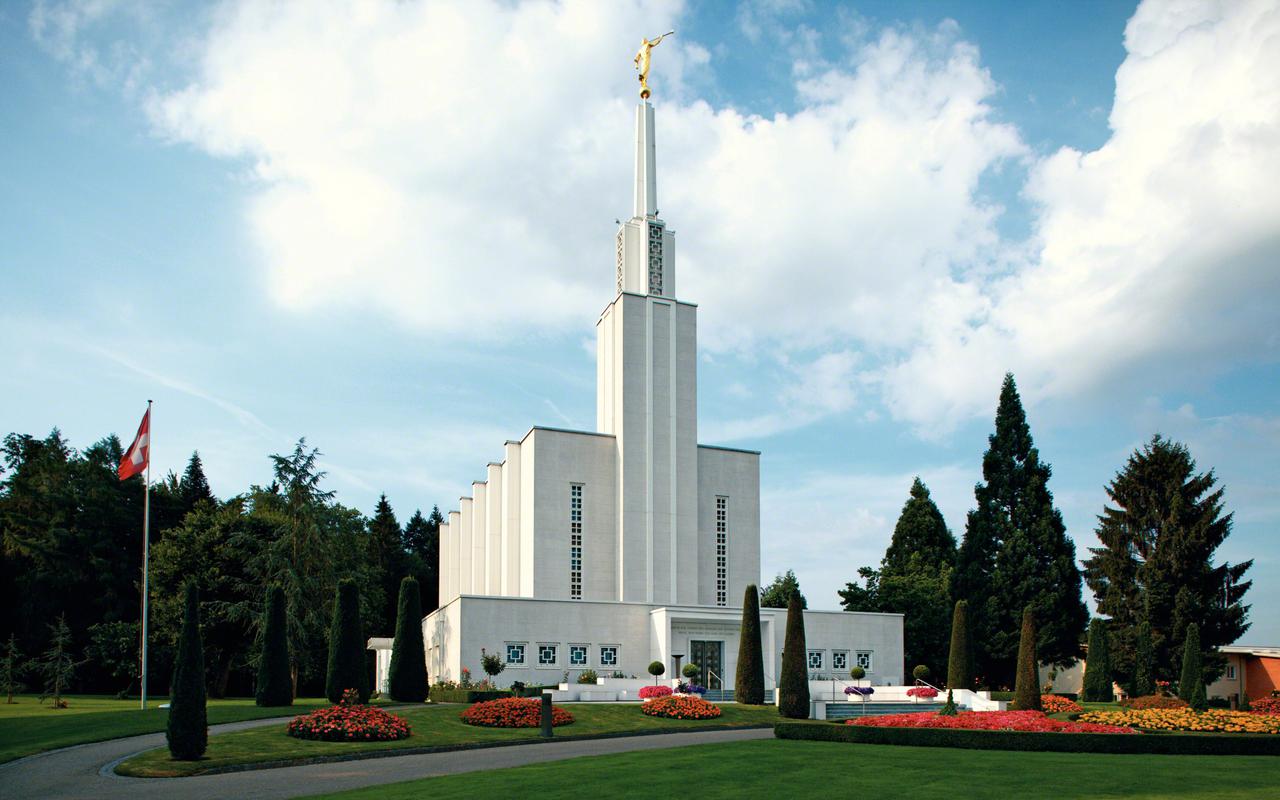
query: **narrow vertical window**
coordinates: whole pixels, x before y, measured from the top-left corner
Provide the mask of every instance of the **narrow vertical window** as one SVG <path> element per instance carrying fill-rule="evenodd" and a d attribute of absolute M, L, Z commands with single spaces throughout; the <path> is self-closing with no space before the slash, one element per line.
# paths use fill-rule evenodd
<path fill-rule="evenodd" d="M 583 484 L 571 484 L 570 491 L 570 595 L 571 599 L 582 599 L 582 518 Z"/>
<path fill-rule="evenodd" d="M 716 497 L 716 504 L 716 605 L 721 606 L 727 606 L 727 600 L 727 497 Z"/>

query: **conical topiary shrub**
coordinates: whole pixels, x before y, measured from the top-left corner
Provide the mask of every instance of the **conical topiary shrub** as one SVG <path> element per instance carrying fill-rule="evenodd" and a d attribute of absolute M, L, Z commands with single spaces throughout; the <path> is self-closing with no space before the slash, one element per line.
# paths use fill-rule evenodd
<path fill-rule="evenodd" d="M 256 689 L 256 705 L 269 707 L 291 705 L 293 697 L 287 638 L 287 625 L 284 593 L 279 586 L 273 585 L 268 589 L 264 608 L 262 641 Z"/>
<path fill-rule="evenodd" d="M 207 744 L 206 681 L 199 616 L 199 592 L 195 581 L 187 581 L 185 588 L 185 604 L 183 625 L 179 639 L 171 686 L 170 706 L 166 731 L 166 737 L 171 757 L 176 760 L 197 760 L 204 754 Z"/>
<path fill-rule="evenodd" d="M 760 623 L 758 587 L 754 584 L 747 586 L 745 590 L 735 682 L 734 699 L 740 704 L 760 705 L 764 703 L 765 692 Z"/>
<path fill-rule="evenodd" d="M 807 673 L 807 651 L 804 626 L 803 607 L 798 596 L 794 595 L 789 599 L 780 680 L 779 713 L 785 717 L 796 719 L 807 719 L 810 715 L 810 698 Z"/>
<path fill-rule="evenodd" d="M 1091 620 L 1089 631 L 1089 645 L 1081 696 L 1081 700 L 1088 702 L 1111 702 L 1115 699 L 1112 685 L 1108 635 L 1105 622 L 1098 618 Z"/>
<path fill-rule="evenodd" d="M 1207 706 L 1204 683 L 1199 628 L 1197 624 L 1192 623 L 1187 626 L 1183 644 L 1183 659 L 1178 691 L 1178 695 L 1196 710 L 1205 710 Z"/>
<path fill-rule="evenodd" d="M 950 646 L 948 661 L 947 686 L 951 689 L 972 689 L 971 657 L 967 615 L 968 603 L 964 599 L 956 602 L 953 612 Z"/>
<path fill-rule="evenodd" d="M 1155 676 L 1154 653 L 1151 628 L 1150 624 L 1145 620 L 1138 625 L 1135 646 L 1135 659 L 1131 694 L 1136 697 L 1154 695 L 1156 690 Z"/>
<path fill-rule="evenodd" d="M 331 703 L 338 704 L 342 701 L 344 690 L 353 689 L 357 691 L 360 704 L 367 703 L 370 692 L 369 683 L 365 669 L 365 644 L 359 607 L 359 592 L 354 580 L 347 578 L 338 583 L 329 636 L 329 645 L 326 687 L 326 696 Z"/>
<path fill-rule="evenodd" d="M 422 615 L 420 593 L 418 581 L 410 576 L 402 580 L 400 585 L 396 628 L 388 678 L 388 689 L 391 699 L 402 702 L 423 702 L 428 693 L 428 679 L 425 661 L 425 650 L 422 629 Z"/>
<path fill-rule="evenodd" d="M 1033 710 L 1042 711 L 1038 668 L 1036 632 L 1033 610 L 1029 606 L 1024 609 L 1017 661 L 1017 667 L 1014 697 L 1015 708 L 1020 711 Z"/>

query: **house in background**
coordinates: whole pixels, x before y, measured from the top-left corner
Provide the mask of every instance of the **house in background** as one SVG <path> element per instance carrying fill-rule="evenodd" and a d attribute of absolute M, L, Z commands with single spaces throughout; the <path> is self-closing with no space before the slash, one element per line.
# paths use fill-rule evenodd
<path fill-rule="evenodd" d="M 1222 676 L 1207 688 L 1207 694 L 1210 699 L 1217 697 L 1224 698 L 1243 695 L 1248 696 L 1251 701 L 1272 696 L 1273 692 L 1280 691 L 1280 647 L 1233 646 L 1221 647 L 1219 651 L 1227 657 L 1227 667 Z"/>

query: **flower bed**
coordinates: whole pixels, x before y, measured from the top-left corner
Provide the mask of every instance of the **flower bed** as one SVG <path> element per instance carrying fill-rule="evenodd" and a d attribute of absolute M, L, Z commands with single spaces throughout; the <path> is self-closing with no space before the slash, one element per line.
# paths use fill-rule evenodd
<path fill-rule="evenodd" d="M 1079 713 L 1084 710 L 1079 704 L 1066 697 L 1052 694 L 1041 695 L 1041 704 L 1043 712 L 1047 714 L 1064 713 Z"/>
<path fill-rule="evenodd" d="M 917 686 L 907 690 L 906 694 L 910 697 L 925 699 L 931 699 L 937 697 L 939 694 L 938 690 L 929 686 Z"/>
<path fill-rule="evenodd" d="M 654 685 L 652 686 L 645 686 L 640 689 L 638 694 L 641 700 L 660 698 L 673 695 L 673 690 L 670 686 L 660 685 Z"/>
<path fill-rule="evenodd" d="M 1184 709 L 1189 706 L 1185 701 L 1175 696 L 1157 694 L 1128 698 L 1120 701 L 1121 705 L 1134 710 L 1161 709 Z"/>
<path fill-rule="evenodd" d="M 537 727 L 541 726 L 541 698 L 504 698 L 474 704 L 460 715 L 463 722 L 477 726 L 510 728 Z M 574 722 L 574 717 L 566 710 L 552 706 L 552 726 L 568 725 Z"/>
<path fill-rule="evenodd" d="M 411 734 L 411 728 L 403 718 L 374 707 L 363 705 L 338 705 L 320 709 L 295 718 L 288 723 L 286 733 L 294 738 L 327 741 L 387 741 L 408 738 Z"/>
<path fill-rule="evenodd" d="M 1269 715 L 1280 715 L 1280 698 L 1274 697 L 1262 698 L 1250 702 L 1250 706 L 1253 713 Z"/>
<path fill-rule="evenodd" d="M 721 708 L 696 696 L 689 695 L 673 696 L 660 697 L 642 705 L 641 710 L 645 715 L 675 719 L 696 720 L 714 719 L 721 716 Z"/>
<path fill-rule="evenodd" d="M 1093 722 L 1070 722 L 1051 718 L 1038 711 L 979 711 L 975 712 L 962 712 L 954 716 L 945 716 L 930 712 L 897 714 L 863 717 L 846 721 L 847 725 L 874 727 L 892 727 L 1058 733 L 1134 734 L 1134 730 L 1114 724 L 1100 724 Z"/>
<path fill-rule="evenodd" d="M 843 690 L 847 697 L 851 698 L 854 696 L 866 697 L 874 694 L 874 689 L 871 687 L 849 686 Z"/>
<path fill-rule="evenodd" d="M 1269 734 L 1280 734 L 1280 718 L 1246 712 L 1219 710 L 1197 712 L 1188 708 L 1176 709 L 1154 709 L 1107 712 L 1097 711 L 1084 713 L 1079 719 L 1083 722 L 1114 725 L 1124 725 L 1151 730 Z"/>

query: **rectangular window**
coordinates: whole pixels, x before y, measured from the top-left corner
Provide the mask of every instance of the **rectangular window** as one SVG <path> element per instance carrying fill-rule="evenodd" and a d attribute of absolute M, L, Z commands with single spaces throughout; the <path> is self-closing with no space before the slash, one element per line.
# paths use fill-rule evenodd
<path fill-rule="evenodd" d="M 873 656 L 873 651 L 856 651 L 855 658 L 855 664 L 868 672 L 872 672 Z"/>
<path fill-rule="evenodd" d="M 1229 680 L 1236 680 L 1236 667 L 1230 665 L 1226 667 L 1225 678 Z"/>
<path fill-rule="evenodd" d="M 506 662 L 508 665 L 523 666 L 525 662 L 525 643 L 514 643 L 508 642 L 506 645 Z"/>
<path fill-rule="evenodd" d="M 571 644 L 568 649 L 569 657 L 569 666 L 574 667 L 583 667 L 587 666 L 588 660 L 588 645 L 575 645 Z"/>
<path fill-rule="evenodd" d="M 538 648 L 538 666 L 542 667 L 549 666 L 555 667 L 558 663 L 557 655 L 558 651 L 558 645 L 554 643 L 539 643 Z"/>
<path fill-rule="evenodd" d="M 616 668 L 618 664 L 618 653 L 619 647 L 616 645 L 601 645 L 599 661 L 601 667 L 611 667 Z"/>
<path fill-rule="evenodd" d="M 824 651 L 818 650 L 809 650 L 807 655 L 808 669 L 811 671 L 818 671 L 823 669 L 823 655 Z"/>
<path fill-rule="evenodd" d="M 727 497 L 716 497 L 716 605 L 721 606 L 727 606 Z"/>
<path fill-rule="evenodd" d="M 832 669 L 842 673 L 849 669 L 848 660 L 848 651 L 833 651 L 832 658 Z"/>
<path fill-rule="evenodd" d="M 583 508 L 583 484 L 571 484 L 570 489 L 570 595 L 571 599 L 582 599 L 582 530 Z"/>

